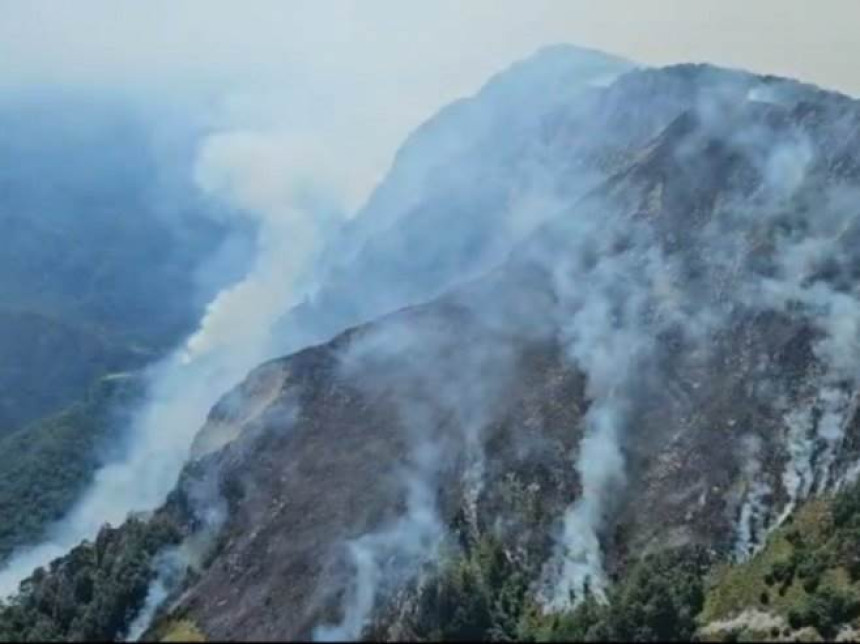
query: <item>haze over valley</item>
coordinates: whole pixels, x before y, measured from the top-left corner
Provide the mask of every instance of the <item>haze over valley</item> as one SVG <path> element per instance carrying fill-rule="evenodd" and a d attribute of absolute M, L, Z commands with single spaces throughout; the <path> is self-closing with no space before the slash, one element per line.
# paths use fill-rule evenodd
<path fill-rule="evenodd" d="M 852 17 L 860 19 L 855 4 L 832 0 L 806 19 L 799 2 L 649 3 L 503 2 L 179 2 L 162 11 L 95 0 L 67 5 L 0 2 L 0 86 L 0 641 L 354 641 L 857 640 L 860 636 L 860 120 Z"/>

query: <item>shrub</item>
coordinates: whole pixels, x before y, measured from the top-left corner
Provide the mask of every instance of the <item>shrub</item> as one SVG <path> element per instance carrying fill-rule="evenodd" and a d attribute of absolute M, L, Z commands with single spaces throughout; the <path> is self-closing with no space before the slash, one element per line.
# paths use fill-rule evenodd
<path fill-rule="evenodd" d="M 112 640 L 122 635 L 130 620 L 144 602 L 153 574 L 151 563 L 156 553 L 167 544 L 177 542 L 180 537 L 178 529 L 165 518 L 154 518 L 148 524 L 132 518 L 119 528 L 104 527 L 93 543 L 85 542 L 50 564 L 49 570 L 37 569 L 31 577 L 22 582 L 19 593 L 5 606 L 0 605 L 0 640 L 25 641 L 77 640 Z"/>

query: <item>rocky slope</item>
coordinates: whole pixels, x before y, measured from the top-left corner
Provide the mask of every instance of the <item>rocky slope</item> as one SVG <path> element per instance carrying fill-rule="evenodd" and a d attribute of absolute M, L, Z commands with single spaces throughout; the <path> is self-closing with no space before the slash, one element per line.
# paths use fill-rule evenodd
<path fill-rule="evenodd" d="M 857 336 L 856 262 L 858 163 L 856 152 L 860 108 L 851 100 L 791 82 L 696 66 L 629 72 L 603 92 L 591 112 L 555 115 L 555 144 L 581 156 L 576 132 L 606 125 L 614 136 L 588 154 L 606 160 L 625 150 L 609 179 L 538 228 L 499 268 L 440 299 L 342 334 L 331 342 L 263 366 L 217 408 L 197 441 L 202 447 L 215 435 L 212 452 L 202 448 L 187 481 L 217 481 L 225 496 L 217 557 L 171 606 L 214 639 L 356 637 L 384 610 L 408 611 L 411 584 L 425 576 L 441 550 L 492 535 L 504 544 L 505 553 L 530 573 L 530 593 L 558 609 L 587 587 L 600 594 L 639 557 L 666 548 L 699 545 L 721 560 L 746 558 L 801 498 L 841 486 L 857 459 L 856 362 Z"/>
<path fill-rule="evenodd" d="M 179 561 L 155 567 L 156 584 L 167 598 L 146 637 L 164 637 L 175 627 L 214 639 L 329 639 L 423 637 L 669 637 L 733 633 L 746 605 L 726 590 L 705 596 L 705 571 L 714 564 L 748 561 L 808 499 L 842 490 L 856 477 L 860 434 L 856 397 L 860 370 L 860 294 L 857 290 L 860 187 L 860 103 L 798 83 L 703 66 L 634 70 L 539 118 L 546 183 L 553 186 L 551 204 L 502 259 L 436 297 L 344 331 L 333 339 L 261 366 L 215 407 L 199 435 L 178 488 L 158 517 L 170 516 L 186 536 Z M 783 637 L 783 618 L 764 609 L 760 622 Z M 368 292 L 392 278 L 387 270 L 361 281 Z M 516 143 L 524 133 L 502 125 L 495 135 Z M 410 256 L 388 260 L 409 276 Z M 487 597 L 485 607 L 465 608 L 469 598 Z M 443 624 L 459 620 L 465 631 L 445 632 Z M 569 616 L 547 625 L 541 615 Z M 846 608 L 843 624 L 857 617 Z"/>

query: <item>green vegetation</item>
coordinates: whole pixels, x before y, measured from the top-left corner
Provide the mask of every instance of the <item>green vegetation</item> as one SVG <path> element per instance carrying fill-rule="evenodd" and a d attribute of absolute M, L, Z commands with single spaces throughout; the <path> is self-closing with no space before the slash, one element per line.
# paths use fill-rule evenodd
<path fill-rule="evenodd" d="M 62 641 L 111 640 L 121 636 L 144 601 L 153 576 L 152 561 L 155 554 L 165 546 L 179 541 L 180 533 L 176 526 L 164 517 L 158 517 L 148 522 L 131 519 L 118 528 L 103 527 L 94 543 L 85 542 L 63 557 L 52 562 L 48 570 L 41 568 L 21 584 L 21 590 L 7 606 L 0 605 L 0 641 L 24 642 L 31 641 Z"/>
<path fill-rule="evenodd" d="M 525 611 L 528 586 L 527 571 L 511 559 L 499 540 L 488 536 L 466 552 L 451 556 L 440 572 L 422 591 L 417 611 L 410 621 L 408 628 L 416 637 L 433 641 L 511 640 L 517 637 L 520 621 Z"/>
<path fill-rule="evenodd" d="M 789 521 L 772 535 L 766 547 L 751 560 L 741 565 L 723 565 L 714 571 L 700 623 L 706 624 L 726 620 L 754 608 L 780 617 L 791 630 L 812 629 L 824 639 L 832 639 L 842 626 L 855 624 L 860 615 L 860 486 L 854 485 L 830 499 L 817 499 L 807 503 L 797 511 Z M 731 637 L 764 637 L 773 634 L 741 632 L 725 633 Z"/>
<path fill-rule="evenodd" d="M 157 614 L 148 628 L 140 637 L 140 641 L 157 642 L 203 642 L 208 640 L 206 635 L 192 618 L 187 615 L 187 607 L 182 607 L 168 615 L 164 614 Z"/>
<path fill-rule="evenodd" d="M 122 417 L 121 413 L 136 401 L 143 391 L 140 379 L 133 376 L 114 376 L 101 379 L 82 402 L 76 403 L 61 413 L 0 439 L 0 561 L 6 558 L 14 548 L 36 540 L 48 524 L 60 518 L 88 483 L 98 463 L 98 448 L 112 437 Z"/>
<path fill-rule="evenodd" d="M 195 624 L 192 620 L 185 619 L 167 622 L 162 628 L 158 641 L 163 642 L 203 642 L 207 641 L 206 637 Z"/>
<path fill-rule="evenodd" d="M 707 556 L 699 549 L 685 548 L 648 556 L 635 565 L 623 581 L 611 590 L 606 604 L 599 603 L 591 594 L 570 612 L 545 614 L 534 600 L 531 585 L 538 571 L 515 561 L 499 540 L 486 535 L 473 547 L 450 559 L 420 593 L 416 611 L 407 621 L 406 633 L 409 638 L 436 641 L 599 641 L 606 640 L 677 641 L 690 640 L 697 628 L 696 617 L 702 608 L 704 600 L 703 578 L 708 566 Z"/>
<path fill-rule="evenodd" d="M 714 566 L 712 558 L 699 548 L 688 547 L 651 554 L 631 564 L 621 579 L 610 589 L 605 603 L 590 594 L 571 611 L 545 614 L 534 600 L 535 567 L 515 558 L 498 538 L 484 535 L 478 543 L 449 556 L 439 572 L 420 589 L 415 608 L 405 620 L 405 633 L 408 638 L 429 640 L 550 641 L 659 641 L 779 639 L 788 636 L 817 639 L 833 639 L 843 627 L 860 627 L 860 484 L 833 497 L 812 500 L 803 505 L 773 534 L 765 548 L 749 561 L 739 565 L 727 563 Z M 703 629 L 709 625 L 720 625 L 715 629 Z M 371 630 L 370 636 L 383 632 Z"/>
<path fill-rule="evenodd" d="M 566 613 L 543 615 L 536 610 L 531 611 L 526 621 L 527 627 L 522 630 L 523 639 L 536 641 L 690 641 L 698 626 L 696 619 L 704 603 L 703 577 L 709 565 L 709 559 L 700 548 L 681 548 L 647 556 L 633 566 L 623 580 L 609 591 L 606 604 L 599 603 L 590 595 L 574 609 Z"/>
<path fill-rule="evenodd" d="M 0 437 L 36 424 L 40 420 L 58 413 L 87 395 L 89 387 L 100 378 L 113 372 L 138 368 L 154 357 L 153 351 L 117 339 L 100 329 L 83 323 L 78 324 L 41 312 L 11 308 L 0 303 Z"/>

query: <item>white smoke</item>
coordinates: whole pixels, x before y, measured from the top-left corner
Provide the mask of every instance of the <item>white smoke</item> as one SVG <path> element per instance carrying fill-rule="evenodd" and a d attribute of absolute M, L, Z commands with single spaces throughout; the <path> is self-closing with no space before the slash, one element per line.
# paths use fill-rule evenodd
<path fill-rule="evenodd" d="M 330 202 L 361 203 L 367 184 L 345 169 L 340 158 L 354 152 L 284 133 L 243 130 L 213 135 L 201 147 L 196 176 L 202 190 L 241 209 L 258 227 L 258 257 L 248 275 L 212 300 L 197 331 L 178 352 L 153 370 L 152 400 L 137 418 L 127 458 L 101 469 L 91 490 L 45 544 L 18 555 L 0 576 L 0 592 L 11 591 L 23 576 L 96 532 L 104 521 L 120 522 L 129 510 L 154 509 L 174 485 L 193 437 L 214 402 L 272 352 L 272 325 L 314 289 L 315 268 L 329 228 L 353 208 Z M 565 514 L 558 555 L 547 569 L 548 607 L 564 608 L 587 587 L 602 597 L 606 587 L 601 539 L 611 519 L 613 503 L 626 484 L 624 447 L 639 382 L 653 357 L 656 333 L 677 324 L 701 343 L 717 316 L 712 310 L 688 311 L 691 300 L 679 292 L 674 264 L 659 253 L 657 240 L 643 227 L 627 219 L 615 221 L 594 213 L 579 219 L 570 260 L 552 268 L 560 301 L 562 338 L 569 357 L 587 375 L 589 407 L 575 465 L 581 484 L 581 495 Z M 814 473 L 806 418 L 787 416 L 790 460 L 784 479 L 792 504 L 808 492 L 814 478 L 824 487 L 844 433 L 844 417 L 849 403 L 840 383 L 855 380 L 860 352 L 860 306 L 855 296 L 807 279 L 845 231 L 845 226 L 819 229 L 801 241 L 779 240 L 780 274 L 736 295 L 764 309 L 790 310 L 798 301 L 807 308 L 824 338 L 815 345 L 816 354 L 827 367 L 818 404 L 822 414 L 814 436 L 826 447 Z M 406 561 L 411 568 L 432 557 L 444 531 L 436 512 L 433 484 L 441 456 L 420 440 L 416 449 L 414 472 L 407 479 L 407 511 L 396 523 L 346 544 L 355 573 L 340 624 L 317 629 L 316 639 L 353 639 L 360 635 L 387 580 L 390 561 Z M 790 142 L 763 156 L 765 183 L 774 199 L 787 200 L 802 184 L 810 158 Z M 741 515 L 738 552 L 748 552 L 760 529 L 764 498 L 771 490 L 755 480 L 762 469 L 756 456 L 745 473 L 752 482 Z M 470 499 L 481 493 L 483 454 L 474 453 L 474 468 L 467 473 Z M 735 256 L 748 237 L 734 234 L 740 242 L 719 240 L 713 258 Z M 748 234 L 755 225 L 741 213 L 721 224 L 743 227 L 729 232 Z M 165 594 L 157 580 L 137 630 Z"/>
<path fill-rule="evenodd" d="M 222 290 L 209 304 L 197 330 L 178 351 L 150 370 L 149 402 L 134 418 L 124 456 L 98 470 L 94 483 L 65 519 L 50 529 L 44 542 L 16 554 L 0 575 L 0 593 L 13 592 L 22 578 L 80 542 L 93 536 L 104 523 L 120 524 L 129 512 L 156 509 L 176 482 L 193 438 L 218 398 L 237 384 L 251 368 L 274 355 L 281 338 L 275 338 L 274 323 L 315 290 L 321 251 L 332 232 L 362 204 L 390 157 L 383 151 L 407 122 L 404 114 L 382 113 L 396 125 L 381 125 L 380 110 L 356 105 L 356 118 L 338 119 L 327 96 L 302 97 L 302 109 L 323 108 L 336 122 L 318 133 L 307 114 L 296 126 L 262 129 L 247 126 L 217 130 L 201 143 L 193 176 L 202 192 L 231 206 L 257 226 L 257 257 L 245 278 Z M 519 189 L 510 198 L 531 208 L 516 207 L 502 223 L 511 229 L 511 237 L 525 236 L 555 200 L 547 193 L 536 200 L 534 190 Z M 260 112 L 258 95 L 245 101 L 237 100 L 227 106 L 247 122 L 278 120 L 275 99 Z M 482 476 L 482 454 L 475 452 L 468 488 L 473 496 L 479 492 Z M 559 51 L 559 60 L 570 62 L 574 52 Z M 587 76 L 594 73 L 586 63 L 580 73 Z M 513 220 L 513 214 L 529 211 L 529 215 Z M 534 100 L 523 91 L 522 102 Z"/>
<path fill-rule="evenodd" d="M 823 370 L 812 382 L 815 391 L 813 405 L 790 411 L 786 416 L 786 447 L 789 457 L 782 480 L 790 498 L 776 525 L 786 518 L 799 501 L 812 492 L 823 493 L 834 483 L 832 470 L 843 443 L 853 394 L 860 382 L 860 297 L 857 289 L 842 291 L 826 280 L 815 279 L 815 275 L 828 260 L 843 266 L 851 259 L 852 249 L 846 246 L 846 234 L 856 222 L 856 211 L 843 205 L 838 190 L 821 201 L 820 210 L 805 220 L 804 233 L 799 238 L 786 235 L 778 240 L 776 259 L 778 270 L 776 276 L 762 278 L 756 290 L 760 307 L 789 312 L 801 312 L 818 333 L 812 349 Z"/>
<path fill-rule="evenodd" d="M 784 442 L 788 455 L 788 460 L 782 476 L 783 486 L 788 495 L 788 501 L 775 525 L 781 525 L 788 517 L 794 509 L 798 501 L 806 497 L 811 490 L 814 480 L 812 461 L 814 450 L 813 432 L 814 428 L 812 409 L 809 405 L 789 410 L 785 415 L 783 421 L 786 428 Z"/>
<path fill-rule="evenodd" d="M 590 406 L 584 420 L 584 433 L 575 462 L 581 485 L 581 494 L 565 515 L 557 552 L 544 571 L 542 603 L 547 610 L 561 610 L 582 599 L 586 589 L 603 599 L 608 581 L 604 573 L 601 537 L 626 481 L 623 445 L 630 421 L 630 411 L 653 357 L 658 331 L 680 325 L 689 336 L 701 340 L 713 323 L 709 310 L 691 312 L 683 294 L 678 289 L 678 268 L 674 261 L 662 255 L 651 230 L 628 218 L 613 219 L 611 206 L 606 208 L 606 216 L 598 212 L 576 213 L 578 223 L 570 235 L 572 242 L 571 259 L 554 267 L 555 289 L 560 297 L 562 339 L 571 360 L 587 377 Z"/>
<path fill-rule="evenodd" d="M 366 534 L 346 544 L 350 562 L 354 569 L 354 574 L 343 605 L 343 615 L 340 623 L 333 626 L 318 626 L 314 632 L 314 641 L 357 641 L 367 625 L 385 584 L 393 584 L 407 579 L 426 562 L 434 559 L 445 535 L 445 529 L 438 515 L 434 483 L 437 475 L 441 452 L 437 446 L 426 443 L 417 446 L 413 454 L 411 469 L 404 477 L 407 492 L 405 513 L 391 525 L 379 531 Z"/>
<path fill-rule="evenodd" d="M 149 626 L 156 612 L 169 595 L 178 585 L 184 574 L 188 561 L 188 554 L 182 551 L 181 547 L 174 547 L 161 552 L 152 564 L 156 572 L 156 576 L 149 588 L 143 605 L 135 618 L 128 627 L 125 641 L 132 642 L 137 642 Z"/>
<path fill-rule="evenodd" d="M 483 445 L 479 443 L 477 437 L 473 439 L 467 436 L 466 453 L 467 464 L 463 476 L 463 506 L 467 525 L 473 537 L 477 537 L 479 533 L 478 514 L 478 508 L 479 500 L 485 486 L 486 458 Z"/>
<path fill-rule="evenodd" d="M 827 491 L 832 482 L 831 477 L 833 467 L 845 436 L 845 422 L 847 418 L 847 413 L 851 400 L 850 396 L 843 390 L 825 386 L 820 393 L 821 414 L 817 426 L 817 438 L 821 447 L 816 466 L 817 471 L 815 492 L 820 494 Z"/>
<path fill-rule="evenodd" d="M 610 501 L 610 495 L 625 483 L 624 460 L 620 447 L 621 419 L 614 416 L 617 412 L 610 399 L 601 403 L 597 409 L 589 412 L 589 423 L 587 433 L 582 441 L 576 467 L 582 482 L 581 496 L 564 518 L 562 542 L 563 552 L 562 567 L 548 603 L 549 608 L 559 610 L 569 606 L 572 594 L 575 601 L 581 599 L 586 586 L 599 598 L 603 599 L 608 581 L 603 572 L 603 555 L 600 542 L 601 532 L 607 519 L 607 507 Z"/>
<path fill-rule="evenodd" d="M 340 623 L 318 627 L 313 636 L 320 641 L 359 639 L 386 594 L 398 591 L 432 568 L 448 532 L 439 503 L 440 492 L 453 477 L 460 477 L 471 527 L 477 522 L 477 501 L 484 484 L 485 462 L 485 427 L 507 409 L 506 394 L 514 382 L 516 352 L 500 338 L 470 303 L 461 303 L 460 315 L 477 317 L 471 323 L 477 325 L 458 338 L 451 337 L 449 320 L 444 312 L 406 320 L 395 318 L 356 339 L 340 357 L 341 376 L 354 383 L 369 400 L 381 398 L 394 404 L 396 418 L 409 449 L 396 479 L 405 497 L 405 507 L 397 518 L 344 543 L 353 572 L 341 604 Z M 465 347 L 460 344 L 468 334 Z"/>
<path fill-rule="evenodd" d="M 315 200 L 328 199 L 344 185 L 344 177 L 331 174 L 338 168 L 319 143 L 257 132 L 232 132 L 213 136 L 202 147 L 195 176 L 202 189 L 243 209 L 259 223 L 257 259 L 253 268 L 243 281 L 221 292 L 209 305 L 198 331 L 188 340 L 183 357 L 185 363 L 204 357 L 213 351 L 226 349 L 245 365 L 241 371 L 247 371 L 261 360 L 267 352 L 269 340 L 267 336 L 274 322 L 301 299 L 307 290 L 307 284 L 322 243 L 322 232 L 328 222 L 321 220 L 325 212 Z"/>
<path fill-rule="evenodd" d="M 745 491 L 738 521 L 734 552 L 735 560 L 742 561 L 753 555 L 764 543 L 763 536 L 768 526 L 767 505 L 766 500 L 772 491 L 770 485 L 761 478 L 762 472 L 761 456 L 762 446 L 761 441 L 757 436 L 747 435 L 741 442 L 743 462 L 742 482 Z"/>
<path fill-rule="evenodd" d="M 15 553 L 0 573 L 0 595 L 15 593 L 19 582 L 39 566 L 43 566 L 83 540 L 93 538 L 103 524 L 120 524 L 130 512 L 153 510 L 161 504 L 175 484 L 194 437 L 217 400 L 240 381 L 252 368 L 270 356 L 272 323 L 304 297 L 312 287 L 313 266 L 327 234 L 341 215 L 362 201 L 373 185 L 356 185 L 354 176 L 367 177 L 366 173 L 351 174 L 334 158 L 335 150 L 321 141 L 262 132 L 230 131 L 213 134 L 201 143 L 194 175 L 202 191 L 240 210 L 258 225 L 256 262 L 243 280 L 221 291 L 208 306 L 198 329 L 180 349 L 150 371 L 149 401 L 134 417 L 124 457 L 106 465 L 95 473 L 93 484 L 65 519 L 50 528 L 45 542 Z"/>
<path fill-rule="evenodd" d="M 783 446 L 788 458 L 780 480 L 788 498 L 776 521 L 758 527 L 766 532 L 780 526 L 800 501 L 813 492 L 822 492 L 832 485 L 832 470 L 844 439 L 846 417 L 850 404 L 850 391 L 857 386 L 860 373 L 860 306 L 857 288 L 845 290 L 815 276 L 829 262 L 835 263 L 843 274 L 853 254 L 847 239 L 857 220 L 856 195 L 848 195 L 837 186 L 829 186 L 817 195 L 814 208 L 803 202 L 805 182 L 821 159 L 808 134 L 797 129 L 777 135 L 755 126 L 731 132 L 728 138 L 761 175 L 761 185 L 752 198 L 728 201 L 705 227 L 703 240 L 715 265 L 731 266 L 733 278 L 740 278 L 733 293 L 726 293 L 736 304 L 754 311 L 781 312 L 796 320 L 805 320 L 817 334 L 812 347 L 818 365 L 810 365 L 809 381 L 804 385 L 804 401 L 787 400 L 783 409 Z M 761 509 L 758 497 L 769 492 L 763 482 L 752 488 L 737 526 L 736 556 L 749 554 L 750 523 Z M 749 100 L 790 107 L 793 98 L 790 90 L 761 86 L 749 91 Z M 763 274 L 743 264 L 763 245 L 767 235 L 773 244 L 773 271 Z M 708 110 L 708 127 L 726 136 L 726 125 L 724 113 Z"/>
<path fill-rule="evenodd" d="M 695 243 L 708 251 L 698 258 L 712 277 L 729 269 L 727 285 L 735 281 L 735 291 L 719 291 L 719 298 L 730 301 L 719 306 L 684 289 L 670 261 L 658 254 L 659 242 L 650 233 L 637 231 L 631 220 L 618 232 L 613 206 L 576 234 L 577 244 L 568 251 L 581 262 L 575 269 L 555 267 L 556 289 L 571 316 L 560 321 L 572 360 L 588 378 L 590 404 L 576 465 L 582 486 L 581 495 L 565 515 L 558 553 L 544 571 L 543 605 L 555 611 L 582 599 L 586 588 L 602 599 L 607 581 L 602 569 L 601 537 L 625 480 L 624 437 L 630 426 L 629 407 L 635 402 L 636 378 L 647 378 L 640 372 L 653 358 L 655 334 L 676 324 L 696 346 L 704 347 L 710 332 L 720 326 L 738 305 L 755 310 L 788 310 L 797 299 L 807 302 L 824 337 L 816 346 L 816 354 L 837 376 L 822 383 L 822 407 L 829 410 L 817 426 L 816 439 L 827 447 L 815 473 L 805 461 L 815 449 L 804 442 L 806 434 L 795 426 L 791 432 L 791 457 L 784 478 L 793 498 L 826 475 L 841 442 L 845 399 L 827 393 L 856 366 L 856 335 L 858 319 L 855 299 L 819 285 L 809 287 L 805 279 L 815 263 L 833 249 L 832 236 L 844 234 L 845 226 L 831 220 L 819 225 L 821 240 L 814 235 L 794 246 L 791 239 L 777 249 L 777 263 L 784 269 L 777 279 L 742 273 L 744 262 L 754 248 L 756 230 L 769 226 L 802 187 L 814 158 L 810 142 L 800 134 L 778 140 L 759 126 L 734 129 L 722 95 L 731 95 L 733 88 L 716 86 L 705 92 L 695 105 L 704 135 L 719 138 L 740 154 L 758 171 L 762 184 L 751 203 L 742 198 L 717 205 L 717 215 L 696 233 Z M 758 456 L 746 454 L 747 493 L 741 509 L 736 548 L 738 556 L 750 553 L 768 527 L 765 500 L 772 491 L 769 483 L 762 480 Z M 685 168 L 684 154 L 697 154 L 703 140 L 692 137 L 680 145 L 678 163 Z M 612 249 L 621 238 L 628 248 L 617 254 Z M 707 180 L 691 174 L 687 181 Z"/>

